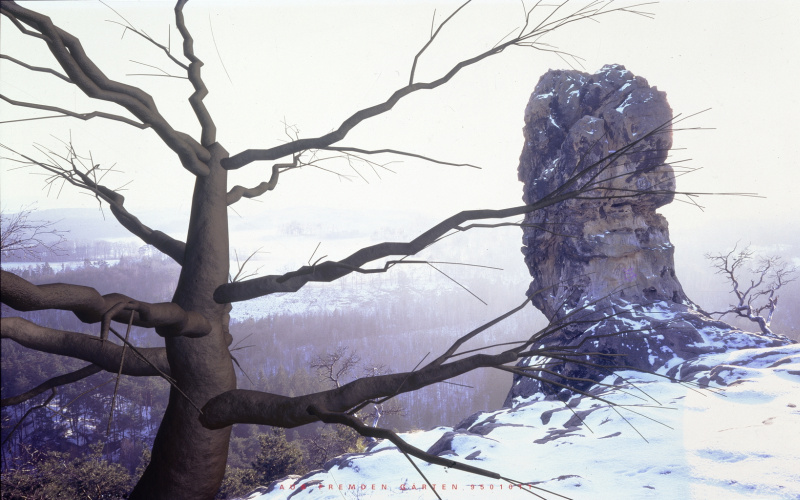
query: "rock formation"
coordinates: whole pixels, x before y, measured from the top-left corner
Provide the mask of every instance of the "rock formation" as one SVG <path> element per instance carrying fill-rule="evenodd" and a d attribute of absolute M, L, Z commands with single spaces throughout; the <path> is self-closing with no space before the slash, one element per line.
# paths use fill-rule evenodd
<path fill-rule="evenodd" d="M 795 466 L 799 454 L 786 438 L 797 427 L 800 380 L 800 346 L 781 336 L 745 333 L 708 317 L 687 298 L 675 274 L 667 221 L 654 211 L 671 201 L 675 182 L 672 168 L 663 164 L 672 141 L 670 131 L 648 137 L 616 159 L 604 178 L 619 192 L 651 191 L 634 197 L 572 200 L 528 216 L 524 232 L 524 256 L 534 280 L 528 292 L 536 306 L 555 322 L 581 317 L 586 322 L 574 323 L 545 339 L 546 344 L 567 353 L 574 351 L 599 367 L 556 359 L 528 358 L 520 365 L 549 370 L 535 373 L 540 380 L 517 377 L 503 409 L 472 414 L 457 425 L 401 435 L 408 443 L 431 454 L 500 473 L 525 484 L 491 479 L 429 464 L 410 465 L 407 457 L 388 441 L 374 442 L 366 452 L 340 456 L 302 477 L 292 475 L 263 488 L 258 500 L 331 498 L 330 490 L 343 490 L 372 498 L 428 498 L 428 483 L 442 492 L 442 498 L 530 498 L 531 492 L 590 498 L 659 498 L 722 497 L 797 498 L 800 488 Z M 551 71 L 542 77 L 525 112 L 525 143 L 519 171 L 528 204 L 559 187 L 573 172 L 622 149 L 672 118 L 664 94 L 620 66 L 607 66 L 594 75 L 570 71 Z M 657 375 L 633 371 L 611 373 L 626 365 Z M 673 383 L 658 375 L 668 375 L 689 383 Z M 563 385 L 581 390 L 575 395 Z"/>
<path fill-rule="evenodd" d="M 655 210 L 673 200 L 675 177 L 672 167 L 665 162 L 672 143 L 671 110 L 663 93 L 620 65 L 607 65 L 593 75 L 576 71 L 550 71 L 541 77 L 525 109 L 524 146 L 517 174 L 524 185 L 524 201 L 531 204 L 560 186 L 574 173 L 597 163 L 582 179 L 586 181 L 606 166 L 598 178 L 607 190 L 594 192 L 584 199 L 572 199 L 526 216 L 522 249 L 533 280 L 528 292 L 534 305 L 552 321 L 569 324 L 545 340 L 546 345 L 560 347 L 563 358 L 580 360 L 604 366 L 591 366 L 562 359 L 523 359 L 521 366 L 541 365 L 548 370 L 534 373 L 539 380 L 517 376 L 505 405 L 540 392 L 553 395 L 570 387 L 584 389 L 608 375 L 610 368 L 625 366 L 651 371 L 719 349 L 774 346 L 790 342 L 784 337 L 745 333 L 706 316 L 685 294 L 675 273 L 667 220 Z"/>

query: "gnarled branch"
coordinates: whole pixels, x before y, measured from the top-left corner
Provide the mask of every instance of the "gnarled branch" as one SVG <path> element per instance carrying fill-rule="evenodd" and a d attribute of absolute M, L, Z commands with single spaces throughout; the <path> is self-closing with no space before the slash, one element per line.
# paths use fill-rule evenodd
<path fill-rule="evenodd" d="M 48 309 L 57 309 L 71 311 L 84 323 L 95 323 L 103 321 L 108 311 L 122 303 L 125 307 L 118 307 L 113 319 L 119 322 L 127 323 L 131 311 L 134 311 L 134 325 L 151 328 L 155 327 L 159 335 L 169 337 L 183 336 L 194 337 L 204 336 L 211 331 L 211 324 L 198 312 L 184 310 L 176 304 L 170 302 L 152 304 L 135 300 L 122 294 L 113 293 L 102 296 L 95 289 L 83 286 L 57 283 L 53 284 L 35 285 L 12 273 L 0 270 L 0 291 L 3 303 L 19 311 L 28 311 Z"/>
<path fill-rule="evenodd" d="M 526 47 L 561 54 L 538 41 L 540 37 L 567 24 L 617 12 L 639 13 L 628 7 L 621 7 L 610 9 L 603 9 L 608 5 L 593 3 L 589 6 L 550 21 L 550 16 L 535 27 L 526 25 L 516 36 L 472 57 L 460 61 L 442 76 L 429 82 L 413 82 L 413 69 L 409 84 L 397 90 L 384 102 L 359 110 L 346 119 L 340 126 L 331 132 L 320 137 L 300 139 L 267 149 L 248 149 L 222 161 L 222 167 L 231 170 L 240 168 L 256 161 L 270 161 L 291 155 L 304 150 L 324 149 L 345 138 L 349 132 L 363 121 L 389 111 L 402 99 L 418 91 L 435 89 L 447 83 L 462 70 L 487 58 L 501 53 L 506 49 L 513 46 Z M 435 38 L 435 33 L 418 54 L 418 57 Z"/>
<path fill-rule="evenodd" d="M 295 397 L 289 397 L 257 391 L 236 389 L 219 395 L 209 400 L 203 410 L 201 421 L 208 428 L 215 429 L 238 423 L 249 423 L 290 428 L 313 422 L 318 418 L 304 411 L 312 405 L 336 413 L 357 411 L 368 403 L 380 404 L 397 395 L 419 389 L 483 367 L 498 367 L 528 356 L 546 355 L 545 349 L 526 350 L 532 345 L 570 325 L 593 320 L 582 317 L 572 318 L 587 307 L 577 309 L 556 323 L 552 323 L 529 338 L 511 343 L 517 346 L 496 354 L 473 353 L 453 361 L 454 356 L 461 356 L 468 353 L 455 353 L 468 340 L 517 312 L 528 303 L 527 299 L 523 304 L 457 339 L 443 355 L 421 369 L 403 373 L 387 374 L 361 378 L 331 390 Z"/>
<path fill-rule="evenodd" d="M 295 166 L 294 164 L 274 164 L 272 168 L 272 173 L 269 180 L 265 182 L 261 182 L 258 186 L 249 189 L 239 185 L 234 186 L 227 194 L 226 201 L 228 207 L 238 201 L 243 197 L 252 199 L 274 189 L 277 185 L 280 173 L 282 168 L 291 168 Z"/>
<path fill-rule="evenodd" d="M 147 359 L 146 361 L 137 356 L 129 356 L 121 363 L 123 350 L 122 346 L 85 334 L 42 327 L 24 319 L 16 317 L 0 318 L 0 338 L 12 340 L 25 347 L 39 351 L 79 359 L 90 362 L 104 370 L 116 373 L 122 363 L 122 374 L 134 376 L 160 376 L 171 373 L 164 348 L 137 348 L 138 353 Z"/>
<path fill-rule="evenodd" d="M 50 51 L 71 81 L 89 97 L 114 103 L 125 108 L 143 123 L 152 127 L 166 145 L 178 155 L 184 168 L 196 175 L 207 175 L 210 169 L 204 162 L 209 161 L 211 156 L 208 150 L 187 134 L 174 130 L 158 110 L 152 97 L 141 89 L 109 79 L 86 54 L 78 38 L 53 24 L 50 18 L 25 8 L 12 1 L 4 1 L 0 6 L 0 12 L 10 18 L 23 33 L 45 40 Z M 23 25 L 29 26 L 40 33 L 29 31 Z"/>
<path fill-rule="evenodd" d="M 46 153 L 54 163 L 48 163 L 36 160 L 4 145 L 0 146 L 25 159 L 24 164 L 41 168 L 53 174 L 54 178 L 59 178 L 79 188 L 89 191 L 97 198 L 108 203 L 112 213 L 121 225 L 144 242 L 151 245 L 174 260 L 179 264 L 183 263 L 185 248 L 185 243 L 175 239 L 158 230 L 154 230 L 144 224 L 124 207 L 125 197 L 119 193 L 102 185 L 95 179 L 93 174 L 100 168 L 96 165 L 89 166 L 86 172 L 82 171 L 76 163 L 79 159 L 71 144 L 67 145 L 67 156 L 57 155 L 51 151 Z M 64 167 L 54 157 L 59 158 L 68 163 L 68 167 Z"/>
<path fill-rule="evenodd" d="M 202 129 L 201 136 L 201 144 L 207 148 L 216 141 L 216 127 L 203 101 L 204 98 L 208 95 L 208 91 L 201 77 L 201 69 L 204 63 L 195 55 L 193 45 L 194 41 L 186 26 L 183 13 L 183 8 L 187 0 L 179 0 L 174 9 L 176 21 L 176 26 L 184 40 L 183 47 L 184 55 L 190 62 L 187 72 L 188 77 L 195 91 L 189 98 L 189 102 L 197 117 Z"/>
<path fill-rule="evenodd" d="M 316 265 L 304 266 L 297 270 L 281 275 L 271 275 L 238 282 L 222 285 L 214 292 L 214 299 L 219 303 L 237 302 L 275 293 L 286 292 L 295 292 L 309 282 L 330 282 L 354 272 L 364 272 L 361 266 L 376 260 L 394 255 L 413 255 L 434 243 L 449 231 L 470 220 L 504 218 L 524 214 L 563 200 L 570 198 L 571 194 L 566 194 L 536 204 L 497 210 L 474 210 L 461 212 L 438 224 L 410 242 L 384 242 L 361 249 L 341 261 L 327 261 Z"/>
<path fill-rule="evenodd" d="M 319 419 L 305 410 L 313 405 L 335 412 L 346 412 L 364 402 L 408 392 L 461 375 L 477 368 L 495 366 L 516 361 L 517 357 L 513 351 L 506 351 L 495 355 L 478 354 L 440 366 L 422 369 L 418 371 L 382 375 L 358 379 L 335 389 L 296 397 L 289 397 L 251 390 L 235 389 L 221 394 L 209 400 L 203 408 L 201 422 L 206 428 L 217 429 L 237 423 L 249 423 L 290 428 L 314 422 Z"/>
<path fill-rule="evenodd" d="M 473 226 L 462 227 L 465 222 L 484 219 L 500 219 L 529 213 L 574 198 L 587 197 L 589 193 L 601 192 L 603 198 L 637 196 L 656 193 L 675 194 L 670 190 L 649 190 L 632 191 L 610 185 L 617 176 L 603 179 L 602 174 L 612 168 L 619 159 L 653 136 L 669 129 L 675 119 L 671 119 L 618 150 L 584 166 L 563 182 L 558 188 L 541 199 L 529 205 L 496 210 L 479 210 L 463 211 L 441 222 L 410 242 L 385 242 L 361 249 L 341 261 L 327 261 L 320 264 L 307 266 L 280 276 L 270 275 L 220 286 L 215 292 L 214 298 L 217 303 L 237 302 L 275 293 L 295 292 L 309 282 L 331 282 L 353 272 L 376 272 L 372 270 L 363 270 L 362 266 L 373 261 L 394 255 L 413 255 L 439 240 L 450 230 L 465 230 Z"/>

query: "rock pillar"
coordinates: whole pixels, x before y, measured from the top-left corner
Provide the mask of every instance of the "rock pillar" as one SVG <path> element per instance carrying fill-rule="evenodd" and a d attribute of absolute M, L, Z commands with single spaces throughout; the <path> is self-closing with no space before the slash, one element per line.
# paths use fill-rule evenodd
<path fill-rule="evenodd" d="M 708 317 L 685 295 L 675 271 L 667 221 L 656 209 L 673 201 L 676 174 L 666 160 L 672 144 L 672 111 L 664 93 L 620 65 L 607 65 L 594 74 L 571 71 L 550 71 L 541 77 L 525 109 L 524 144 L 518 172 L 524 187 L 523 201 L 532 203 L 562 186 L 569 177 L 588 168 L 582 182 L 601 181 L 608 189 L 595 191 L 580 199 L 572 199 L 528 215 L 523 229 L 523 254 L 533 280 L 527 294 L 550 321 L 568 324 L 533 347 L 550 347 L 558 357 L 523 359 L 522 366 L 542 366 L 535 379 L 516 377 L 506 405 L 541 391 L 550 396 L 572 388 L 583 389 L 623 366 L 649 371 L 666 368 L 703 353 L 722 351 L 730 347 L 758 347 L 786 343 L 785 338 L 745 333 Z M 609 165 L 599 176 L 598 168 Z"/>

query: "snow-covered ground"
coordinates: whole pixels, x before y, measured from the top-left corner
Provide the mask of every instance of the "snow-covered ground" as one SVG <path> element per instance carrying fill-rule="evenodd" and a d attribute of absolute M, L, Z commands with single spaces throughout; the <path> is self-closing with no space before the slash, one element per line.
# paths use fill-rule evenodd
<path fill-rule="evenodd" d="M 781 347 L 737 350 L 690 359 L 691 381 L 676 383 L 656 375 L 625 371 L 609 377 L 591 391 L 601 400 L 577 395 L 566 403 L 534 397 L 508 408 L 473 415 L 455 427 L 404 434 L 404 439 L 418 448 L 526 483 L 523 487 L 414 460 L 443 499 L 490 498 L 539 498 L 608 499 L 800 499 L 800 343 Z M 250 495 L 247 500 L 395 498 L 410 499 L 434 499 L 437 495 L 395 446 L 386 441 L 374 445 L 368 453 L 342 456 L 327 463 L 325 469 L 304 476 L 287 478 Z"/>

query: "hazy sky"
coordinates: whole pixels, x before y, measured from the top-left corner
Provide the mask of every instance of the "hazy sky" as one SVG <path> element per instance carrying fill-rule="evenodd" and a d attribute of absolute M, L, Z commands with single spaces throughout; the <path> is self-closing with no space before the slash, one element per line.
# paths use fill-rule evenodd
<path fill-rule="evenodd" d="M 800 15 L 800 1 L 680 1 L 669 0 L 640 8 L 655 14 L 654 20 L 628 14 L 608 14 L 599 22 L 578 22 L 543 39 L 582 58 L 585 71 L 593 73 L 607 63 L 619 63 L 664 91 L 677 115 L 713 108 L 685 125 L 715 129 L 675 133 L 676 159 L 693 158 L 692 165 L 704 169 L 679 180 L 679 190 L 757 192 L 767 199 L 709 197 L 701 201 L 706 212 L 676 202 L 662 210 L 670 221 L 674 240 L 711 238 L 710 226 L 743 233 L 768 225 L 783 233 L 797 230 L 798 134 L 800 63 L 796 30 Z M 284 141 L 284 122 L 298 127 L 302 137 L 320 135 L 334 128 L 353 112 L 381 101 L 407 82 L 413 55 L 427 41 L 433 13 L 441 21 L 459 2 L 274 1 L 242 2 L 189 2 L 185 12 L 210 93 L 206 101 L 218 127 L 218 139 L 231 154 L 249 148 L 268 147 Z M 456 76 L 447 86 L 409 97 L 389 113 L 360 125 L 341 145 L 405 149 L 447 160 L 478 164 L 482 170 L 450 167 L 408 160 L 390 166 L 397 174 L 360 169 L 368 184 L 342 164 L 338 169 L 354 177 L 351 182 L 319 170 L 296 171 L 283 176 L 278 189 L 259 200 L 236 203 L 236 212 L 258 224 L 271 224 L 270 208 L 313 208 L 323 220 L 325 207 L 411 209 L 442 217 L 466 208 L 500 208 L 520 204 L 521 186 L 516 179 L 523 111 L 539 76 L 549 68 L 567 68 L 565 62 L 549 53 L 515 47 Z M 57 150 L 70 136 L 77 150 L 121 171 L 107 176 L 108 187 L 127 185 L 126 204 L 134 214 L 157 208 L 169 213 L 188 210 L 192 179 L 153 132 L 99 119 L 84 123 L 71 117 L 0 124 L 0 142 L 30 154 L 34 142 Z M 98 2 L 28 3 L 51 16 L 60 26 L 82 39 L 88 53 L 108 76 L 137 85 L 153 95 L 160 109 L 177 129 L 197 135 L 198 126 L 186 100 L 192 89 L 185 79 L 125 75 L 159 71 L 135 61 L 180 74 L 161 51 L 109 20 L 123 22 L 113 11 Z M 523 22 L 520 2 L 476 1 L 449 24 L 418 65 L 417 80 L 437 78 L 458 59 L 490 47 Z M 48 75 L 30 72 L 0 60 L 0 91 L 14 99 L 49 104 L 84 112 L 98 109 L 125 114 L 120 108 L 90 101 L 69 84 Z M 8 168 L 14 165 L 5 160 L 0 168 L 2 205 L 8 211 L 37 199 L 39 208 L 97 206 L 91 198 L 66 187 L 58 198 L 42 196 L 42 178 Z M 132 24 L 179 51 L 170 2 L 108 2 Z M 35 65 L 53 65 L 42 41 L 24 37 L 3 17 L 0 44 L 3 52 Z M 231 183 L 253 185 L 268 178 L 270 163 L 255 163 L 233 174 Z M 3 121 L 51 113 L 17 109 L 0 102 Z M 722 249 L 733 241 L 708 241 Z M 158 228 L 157 219 L 144 221 Z"/>

